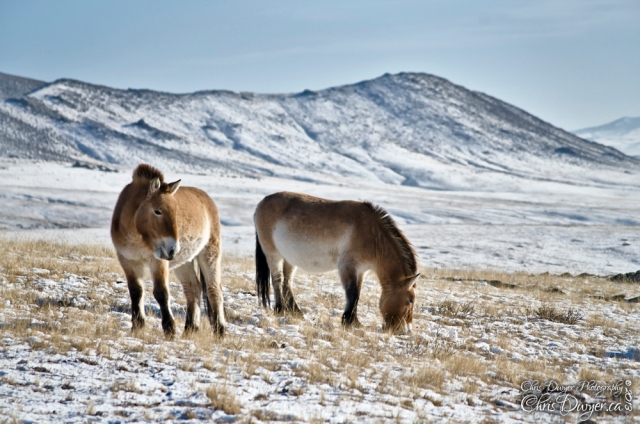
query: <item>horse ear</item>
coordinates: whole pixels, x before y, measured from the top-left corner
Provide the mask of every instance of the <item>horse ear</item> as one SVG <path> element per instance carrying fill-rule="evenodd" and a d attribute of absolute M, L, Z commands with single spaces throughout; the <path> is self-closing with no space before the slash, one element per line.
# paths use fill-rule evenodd
<path fill-rule="evenodd" d="M 149 188 L 149 193 L 147 194 L 151 195 L 157 191 L 160 188 L 161 184 L 160 179 L 158 178 L 153 178 L 155 179 L 151 180 Z"/>
<path fill-rule="evenodd" d="M 167 189 L 170 194 L 174 194 L 178 189 L 180 187 L 181 181 L 182 180 L 178 180 L 170 184 L 169 182 L 167 185 Z"/>
<path fill-rule="evenodd" d="M 417 280 L 420 275 L 420 273 L 417 273 L 417 274 L 407 279 L 406 282 L 407 287 L 411 287 L 415 288 L 417 284 Z"/>

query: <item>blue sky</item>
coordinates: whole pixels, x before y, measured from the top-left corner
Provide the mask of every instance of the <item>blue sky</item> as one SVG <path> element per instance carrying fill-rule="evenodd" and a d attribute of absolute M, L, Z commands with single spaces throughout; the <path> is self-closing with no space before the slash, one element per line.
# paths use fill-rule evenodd
<path fill-rule="evenodd" d="M 571 130 L 600 124 L 625 116 L 640 116 L 640 1 L 634 0 L 519 0 L 343 1 L 210 1 L 28 0 L 18 1 L 0 0 L 0 71 L 49 81 L 65 77 L 121 88 L 146 88 L 177 93 L 209 89 L 264 92 L 291 92 L 342 85 L 401 71 L 427 72 L 512 103 L 556 125 Z"/>

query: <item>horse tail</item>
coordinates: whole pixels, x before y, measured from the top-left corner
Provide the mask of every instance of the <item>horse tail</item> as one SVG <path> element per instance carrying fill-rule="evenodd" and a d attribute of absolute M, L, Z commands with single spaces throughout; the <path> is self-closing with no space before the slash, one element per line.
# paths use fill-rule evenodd
<path fill-rule="evenodd" d="M 200 278 L 202 290 L 202 294 L 205 306 L 206 313 L 211 323 L 213 323 L 213 313 L 211 305 L 208 296 L 207 286 L 204 274 L 201 267 L 198 267 L 199 269 Z"/>
<path fill-rule="evenodd" d="M 261 301 L 263 306 L 266 307 L 270 304 L 270 269 L 265 255 L 259 240 L 257 232 L 256 233 L 256 253 L 255 257 L 256 265 L 256 289 L 259 302 Z"/>

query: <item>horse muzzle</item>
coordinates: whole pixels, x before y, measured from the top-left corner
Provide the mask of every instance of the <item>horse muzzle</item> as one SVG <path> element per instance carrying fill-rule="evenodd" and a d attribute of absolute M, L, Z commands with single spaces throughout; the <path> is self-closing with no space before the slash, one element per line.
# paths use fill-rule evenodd
<path fill-rule="evenodd" d="M 180 249 L 179 242 L 172 238 L 165 238 L 157 244 L 154 250 L 154 258 L 161 260 L 173 260 L 178 253 Z"/>

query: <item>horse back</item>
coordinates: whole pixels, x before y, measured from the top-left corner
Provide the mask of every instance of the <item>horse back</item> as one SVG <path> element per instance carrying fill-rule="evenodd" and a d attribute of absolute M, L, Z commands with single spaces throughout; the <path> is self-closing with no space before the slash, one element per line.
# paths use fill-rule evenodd
<path fill-rule="evenodd" d="M 254 219 L 260 243 L 265 251 L 277 252 L 287 259 L 300 258 L 292 262 L 312 272 L 316 261 L 318 270 L 329 267 L 329 263 L 333 262 L 335 269 L 335 261 L 347 252 L 364 260 L 370 256 L 372 216 L 370 208 L 363 202 L 351 201 L 334 201 L 297 193 L 281 192 L 265 197 L 257 207 Z M 302 263 L 306 257 L 316 257 L 306 268 Z"/>

